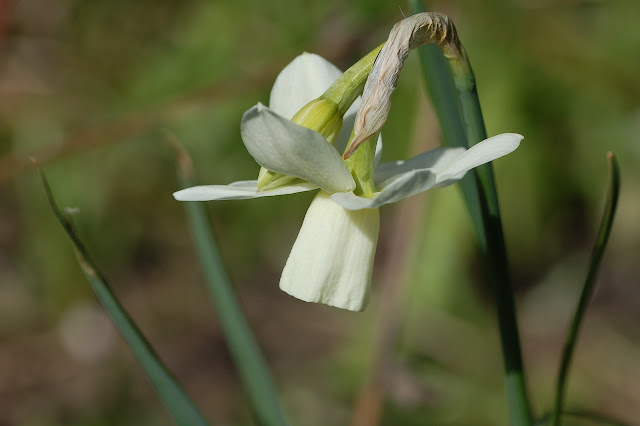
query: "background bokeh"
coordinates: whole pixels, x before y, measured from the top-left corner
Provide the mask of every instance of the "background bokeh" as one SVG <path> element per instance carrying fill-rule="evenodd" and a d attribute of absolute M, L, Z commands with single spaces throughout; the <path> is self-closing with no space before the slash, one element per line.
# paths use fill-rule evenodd
<path fill-rule="evenodd" d="M 265 103 L 277 71 L 303 51 L 318 53 L 345 69 L 384 40 L 392 25 L 409 12 L 405 3 L 380 0 L 337 1 L 253 0 L 176 2 L 167 0 L 0 0 L 0 425 L 167 425 L 171 423 L 148 381 L 94 298 L 77 265 L 71 246 L 52 216 L 27 155 L 35 155 L 44 166 L 60 205 L 79 208 L 75 219 L 86 244 L 106 273 L 122 301 L 167 363 L 214 424 L 251 425 L 253 421 L 206 292 L 188 234 L 182 205 L 170 196 L 178 187 L 174 157 L 164 138 L 171 131 L 190 150 L 201 183 L 224 183 L 256 177 L 258 168 L 239 140 L 241 113 L 259 101 Z M 633 0 L 489 0 L 429 2 L 428 9 L 449 14 L 455 21 L 475 71 L 489 135 L 516 131 L 527 137 L 519 149 L 495 164 L 512 271 L 516 285 L 523 350 L 535 413 L 540 416 L 550 408 L 557 365 L 568 321 L 577 299 L 602 209 L 607 177 L 606 152 L 617 153 L 623 176 L 618 215 L 593 300 L 580 337 L 568 391 L 568 406 L 604 413 L 631 424 L 640 424 L 640 167 L 640 55 L 640 2 Z M 381 235 L 374 273 L 372 302 L 364 313 L 356 314 L 298 301 L 277 290 L 278 278 L 313 194 L 208 204 L 218 241 L 245 310 L 274 375 L 294 425 L 366 424 L 379 413 L 383 425 L 502 425 L 507 423 L 500 351 L 493 308 L 458 187 L 435 190 L 383 209 Z M 439 129 L 423 86 L 416 54 L 407 61 L 384 132 L 385 160 L 401 159 L 439 145 Z"/>

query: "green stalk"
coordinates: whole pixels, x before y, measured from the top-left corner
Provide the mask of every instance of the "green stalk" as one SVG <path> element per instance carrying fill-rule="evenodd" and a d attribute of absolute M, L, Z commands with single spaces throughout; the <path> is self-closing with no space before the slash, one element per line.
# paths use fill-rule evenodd
<path fill-rule="evenodd" d="M 509 271 L 496 187 L 491 164 L 487 164 L 471 170 L 462 181 L 463 193 L 471 215 L 479 245 L 487 266 L 487 277 L 492 289 L 497 312 L 505 372 L 505 383 L 512 425 L 525 426 L 533 424 L 525 379 L 524 368 L 522 360 L 514 297 Z M 431 92 L 438 92 L 433 98 L 447 145 L 470 147 L 487 138 L 473 72 L 465 56 L 446 60 L 441 50 L 434 46 L 421 46 L 419 50 L 427 86 Z M 410 0 L 412 13 L 425 12 L 424 8 L 418 0 Z M 458 115 L 463 120 L 453 118 L 456 114 L 453 108 L 451 99 L 458 99 Z"/>
<path fill-rule="evenodd" d="M 471 178 L 475 180 L 481 217 L 483 225 L 479 240 L 481 249 L 488 267 L 487 272 L 489 282 L 492 287 L 498 318 L 506 374 L 505 381 L 511 412 L 511 418 L 515 425 L 531 425 L 531 413 L 526 386 L 521 351 L 515 303 L 509 268 L 498 199 L 492 165 L 490 163 L 478 167 L 471 171 Z M 487 138 L 473 74 L 471 67 L 451 66 L 460 102 L 461 111 L 466 131 L 468 148 Z"/>
<path fill-rule="evenodd" d="M 189 225 L 198 257 L 204 274 L 206 285 L 218 314 L 220 324 L 234 362 L 259 424 L 267 426 L 280 426 L 289 424 L 278 400 L 278 394 L 267 367 L 235 295 L 221 259 L 206 210 L 206 205 L 201 202 L 185 202 Z M 188 153 L 172 138 L 171 143 L 178 155 L 178 173 L 181 186 L 185 188 L 196 185 Z"/>
<path fill-rule="evenodd" d="M 332 100 L 337 104 L 340 115 L 344 115 L 356 99 L 361 95 L 369 74 L 378 54 L 384 45 L 384 43 L 375 48 L 347 70 L 325 91 L 321 98 Z"/>
<path fill-rule="evenodd" d="M 588 305 L 594 291 L 597 274 L 607 243 L 612 227 L 618 200 L 620 183 L 619 168 L 614 154 L 610 152 L 608 156 L 610 181 L 607 198 L 596 241 L 590 259 L 588 271 L 576 309 L 570 325 L 567 337 L 565 342 L 558 374 L 557 381 L 555 402 L 551 420 L 551 426 L 560 426 L 567 378 L 577 337 Z"/>
<path fill-rule="evenodd" d="M 38 164 L 34 161 L 50 206 L 58 221 L 73 244 L 82 270 L 99 300 L 105 308 L 109 315 L 145 372 L 175 423 L 181 426 L 205 426 L 209 425 L 198 408 L 189 397 L 159 358 L 150 344 L 121 304 L 113 292 L 104 276 L 92 259 L 68 218 L 58 207 L 44 173 Z"/>

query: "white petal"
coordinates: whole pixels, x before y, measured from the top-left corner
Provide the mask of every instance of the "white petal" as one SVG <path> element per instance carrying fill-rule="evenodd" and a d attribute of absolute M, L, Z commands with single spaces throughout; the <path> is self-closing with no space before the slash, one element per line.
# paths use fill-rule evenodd
<path fill-rule="evenodd" d="M 243 141 L 248 151 L 261 166 L 272 171 L 298 177 L 312 183 L 329 192 L 343 192 L 355 189 L 355 183 L 341 156 L 332 145 L 327 142 L 319 133 L 295 124 L 262 105 L 258 104 L 246 112 L 243 117 L 241 127 L 241 133 Z"/>
<path fill-rule="evenodd" d="M 461 179 L 467 171 L 508 154 L 512 152 L 517 148 L 524 137 L 522 135 L 513 133 L 505 133 L 484 140 L 475 145 L 445 167 L 438 170 L 438 176 L 437 180 L 439 185 L 450 180 L 456 181 Z"/>
<path fill-rule="evenodd" d="M 468 170 L 503 156 L 515 150 L 523 138 L 520 134 L 507 133 L 486 139 L 466 151 L 462 148 L 440 148 L 424 153 L 405 162 L 384 163 L 376 169 L 375 178 L 376 184 L 380 191 L 372 198 L 363 198 L 351 193 L 337 193 L 332 195 L 332 199 L 344 207 L 351 210 L 376 208 L 386 204 L 392 203 L 433 188 L 446 186 L 454 183 L 462 179 Z"/>
<path fill-rule="evenodd" d="M 353 211 L 356 211 L 364 209 L 369 209 L 378 207 L 378 204 L 376 202 L 376 198 L 366 198 L 355 195 L 353 192 L 348 192 L 344 193 L 336 193 L 331 196 L 332 200 L 346 209 Z"/>
<path fill-rule="evenodd" d="M 367 304 L 372 269 L 379 231 L 379 214 L 377 209 L 353 211 L 346 210 L 332 201 L 326 192 L 321 191 L 312 202 L 282 274 L 279 287 L 287 293 L 304 301 L 322 303 L 337 307 L 354 311 L 362 311 Z"/>
<path fill-rule="evenodd" d="M 376 208 L 386 204 L 397 202 L 403 199 L 422 192 L 432 188 L 436 185 L 436 175 L 433 169 L 417 169 L 392 177 L 377 187 L 381 190 L 372 198 L 359 197 L 352 192 L 346 193 L 336 193 L 331 196 L 333 200 L 347 209 L 354 210 Z"/>
<path fill-rule="evenodd" d="M 463 154 L 466 150 L 461 147 L 440 147 L 420 154 L 406 161 L 397 161 L 380 164 L 375 170 L 374 177 L 376 185 L 380 185 L 383 182 L 395 176 L 406 173 L 413 170 L 426 169 L 436 169 L 444 166 L 448 164 L 456 158 Z"/>
<path fill-rule="evenodd" d="M 306 182 L 258 192 L 256 180 L 234 182 L 228 185 L 206 185 L 191 187 L 178 191 L 173 194 L 175 199 L 179 201 L 201 201 L 246 199 L 290 194 L 312 190 L 318 187 L 308 182 Z"/>
<path fill-rule="evenodd" d="M 276 80 L 272 89 L 269 104 L 270 108 L 285 118 L 290 119 L 306 104 L 322 95 L 342 73 L 339 69 L 325 59 L 316 54 L 304 53 L 297 57 L 281 71 Z"/>
<path fill-rule="evenodd" d="M 380 164 L 375 170 L 374 178 L 376 185 L 380 191 L 372 198 L 359 197 L 352 193 L 333 194 L 332 199 L 347 209 L 354 210 L 380 207 L 385 204 L 396 202 L 431 188 L 435 183 L 434 169 L 445 166 L 465 152 L 464 148 L 441 147 L 421 154 L 407 161 L 397 161 Z"/>

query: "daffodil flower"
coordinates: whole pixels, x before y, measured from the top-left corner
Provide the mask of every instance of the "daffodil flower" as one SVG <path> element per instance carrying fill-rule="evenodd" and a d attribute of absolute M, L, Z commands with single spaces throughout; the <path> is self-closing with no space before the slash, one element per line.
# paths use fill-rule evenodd
<path fill-rule="evenodd" d="M 509 133 L 496 136 L 481 142 L 470 149 L 442 147 L 419 155 L 411 160 L 377 164 L 382 145 L 378 138 L 374 174 L 375 192 L 355 195 L 356 183 L 341 154 L 346 145 L 359 103 L 355 102 L 345 115 L 343 129 L 333 146 L 320 133 L 289 121 L 301 108 L 320 96 L 342 74 L 337 68 L 316 54 L 302 54 L 280 73 L 272 89 L 269 109 L 259 103 L 244 114 L 241 126 L 242 139 L 248 151 L 263 168 L 300 179 L 272 189 L 258 190 L 258 181 L 240 181 L 225 185 L 209 185 L 192 187 L 173 193 L 176 200 L 184 201 L 231 200 L 290 194 L 321 188 L 309 208 L 281 276 L 280 289 L 303 301 L 321 303 L 354 311 L 361 311 L 366 307 L 379 229 L 379 207 L 437 187 L 447 186 L 460 180 L 468 170 L 512 152 L 519 146 L 522 136 Z"/>

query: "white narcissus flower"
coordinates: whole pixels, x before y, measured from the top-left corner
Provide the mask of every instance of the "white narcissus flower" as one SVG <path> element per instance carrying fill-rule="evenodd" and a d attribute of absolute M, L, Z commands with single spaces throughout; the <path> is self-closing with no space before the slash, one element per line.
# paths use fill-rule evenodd
<path fill-rule="evenodd" d="M 342 130 L 334 147 L 319 133 L 289 121 L 299 109 L 322 94 L 342 74 L 337 68 L 319 56 L 305 53 L 297 58 L 280 73 L 271 92 L 270 109 L 259 104 L 244 113 L 241 126 L 242 139 L 248 151 L 263 168 L 303 179 L 288 185 L 262 191 L 257 191 L 257 181 L 241 181 L 226 185 L 209 185 L 192 187 L 173 193 L 176 199 L 182 201 L 197 201 L 243 199 L 289 194 L 321 188 L 312 202 L 282 274 L 279 287 L 289 294 L 304 301 L 322 303 L 354 311 L 362 311 L 366 306 L 379 228 L 379 214 L 377 208 L 433 188 L 447 186 L 460 180 L 468 170 L 516 150 L 523 137 L 517 134 L 507 133 L 484 140 L 470 149 L 441 147 L 408 160 L 376 165 L 374 179 L 378 191 L 370 199 L 353 194 L 355 183 L 340 154 L 345 148 L 359 104 L 358 99 L 345 115 Z M 380 156 L 381 144 L 379 139 L 375 158 Z"/>

